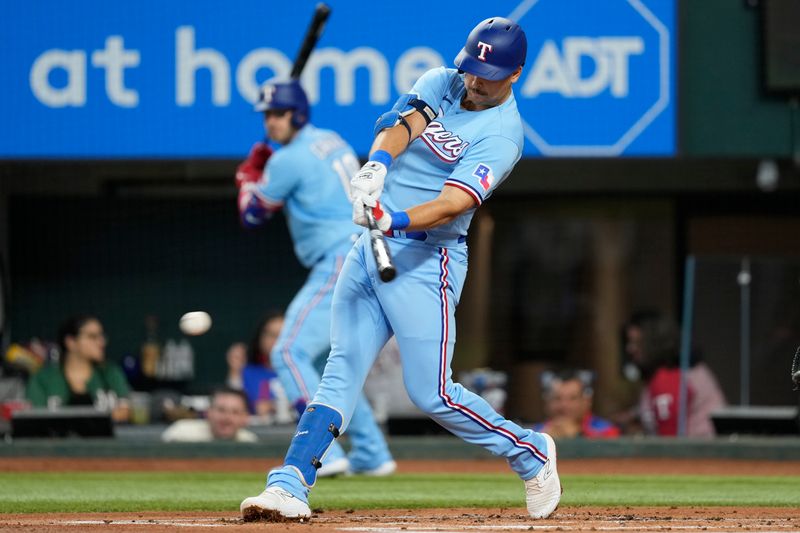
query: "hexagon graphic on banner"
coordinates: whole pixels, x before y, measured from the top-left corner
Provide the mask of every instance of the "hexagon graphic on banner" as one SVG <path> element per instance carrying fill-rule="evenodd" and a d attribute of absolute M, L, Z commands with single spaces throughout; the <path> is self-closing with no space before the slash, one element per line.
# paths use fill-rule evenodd
<path fill-rule="evenodd" d="M 672 135 L 660 136 L 649 143 L 640 141 L 634 150 L 632 146 L 665 110 L 671 109 L 671 36 L 668 27 L 640 0 L 524 0 L 508 16 L 524 26 L 528 39 L 528 55 L 523 75 L 515 87 L 526 138 L 545 156 L 616 156 L 626 153 L 672 153 L 674 149 Z"/>

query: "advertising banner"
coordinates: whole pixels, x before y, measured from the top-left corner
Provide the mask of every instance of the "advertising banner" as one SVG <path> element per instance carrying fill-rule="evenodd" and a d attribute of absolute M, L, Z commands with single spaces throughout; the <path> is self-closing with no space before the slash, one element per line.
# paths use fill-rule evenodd
<path fill-rule="evenodd" d="M 187 0 L 119 2 L 39 0 L 9 3 L 0 22 L 3 97 L 0 106 L 4 126 L 0 132 L 0 159 L 168 159 L 239 158 L 263 135 L 260 116 L 251 110 L 261 82 L 276 76 L 287 76 L 316 2 L 288 2 Z M 333 10 L 329 23 L 301 78 L 313 106 L 312 123 L 339 131 L 363 156 L 371 146 L 373 122 L 429 68 L 452 63 L 473 26 L 490 15 L 511 17 L 522 25 L 528 37 L 528 55 L 522 77 L 514 88 L 524 123 L 526 137 L 525 156 L 669 156 L 675 154 L 675 0 L 498 0 L 490 5 L 476 2 L 411 4 L 389 0 L 365 6 L 362 2 L 329 2 Z"/>

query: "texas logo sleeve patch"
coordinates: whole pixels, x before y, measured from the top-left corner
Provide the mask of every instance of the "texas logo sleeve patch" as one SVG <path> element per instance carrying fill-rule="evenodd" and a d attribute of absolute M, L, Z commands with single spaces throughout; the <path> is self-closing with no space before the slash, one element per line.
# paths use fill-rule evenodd
<path fill-rule="evenodd" d="M 492 185 L 494 181 L 494 177 L 491 168 L 482 163 L 477 165 L 477 166 L 473 172 L 473 176 L 479 179 L 480 184 L 484 190 L 484 191 L 488 191 Z"/>

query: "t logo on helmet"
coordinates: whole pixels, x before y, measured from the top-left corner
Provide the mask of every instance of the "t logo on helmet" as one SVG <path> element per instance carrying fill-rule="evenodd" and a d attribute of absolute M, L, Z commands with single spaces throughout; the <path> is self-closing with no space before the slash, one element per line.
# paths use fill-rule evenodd
<path fill-rule="evenodd" d="M 265 104 L 270 104 L 273 98 L 276 88 L 274 85 L 266 85 L 263 87 L 262 98 L 262 102 Z"/>
<path fill-rule="evenodd" d="M 480 55 L 479 53 L 478 59 L 485 62 L 486 61 L 486 57 L 485 56 L 487 51 L 491 53 L 493 48 L 491 44 L 488 44 L 481 41 L 478 41 L 478 46 L 481 50 Z"/>
<path fill-rule="evenodd" d="M 484 79 L 494 81 L 505 79 L 512 75 L 520 66 L 524 65 L 527 49 L 527 41 L 523 29 L 514 21 L 501 17 L 492 17 L 480 22 L 470 33 L 464 46 L 454 60 L 455 65 L 459 70 Z"/>

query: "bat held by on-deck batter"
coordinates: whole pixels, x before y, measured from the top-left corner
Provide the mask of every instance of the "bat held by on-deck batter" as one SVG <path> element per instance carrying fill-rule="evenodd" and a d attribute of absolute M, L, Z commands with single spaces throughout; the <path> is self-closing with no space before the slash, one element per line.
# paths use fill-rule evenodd
<path fill-rule="evenodd" d="M 331 8 L 323 2 L 316 5 L 315 11 L 292 67 L 291 75 L 291 79 L 299 79 L 313 49 L 320 38 L 326 22 L 331 12 Z"/>
<path fill-rule="evenodd" d="M 321 36 L 325 24 L 331 12 L 331 8 L 323 2 L 316 5 L 315 11 L 293 65 L 290 77 L 294 79 L 299 79 L 313 49 Z M 382 281 L 387 282 L 393 280 L 396 275 L 396 270 L 382 232 L 377 227 L 371 209 L 366 209 L 366 214 L 369 226 L 372 249 Z"/>
<path fill-rule="evenodd" d="M 365 212 L 368 223 L 372 251 L 375 259 L 381 280 L 385 282 L 392 281 L 396 275 L 396 269 L 393 263 L 389 249 L 383 234 L 376 224 L 371 208 L 366 208 Z"/>

